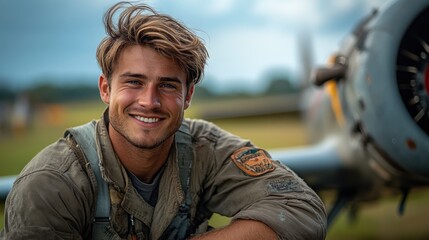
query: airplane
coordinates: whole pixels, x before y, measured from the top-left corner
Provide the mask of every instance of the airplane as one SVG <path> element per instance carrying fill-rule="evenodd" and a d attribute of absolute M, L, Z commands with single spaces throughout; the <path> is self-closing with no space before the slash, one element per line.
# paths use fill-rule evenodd
<path fill-rule="evenodd" d="M 407 195 L 412 188 L 429 186 L 429 32 L 423 28 L 429 20 L 429 0 L 392 0 L 369 14 L 352 32 L 345 40 L 333 57 L 331 64 L 314 70 L 311 77 L 313 85 L 303 95 L 304 106 L 303 113 L 312 144 L 296 148 L 270 149 L 271 157 L 283 163 L 293 170 L 309 184 L 315 191 L 333 190 L 337 192 L 337 199 L 328 212 L 328 225 L 332 225 L 333 221 L 347 204 L 364 202 L 381 198 L 386 189 L 403 194 L 399 210 L 403 211 Z M 14 176 L 0 177 L 0 200 L 4 201 L 13 184 Z"/>
<path fill-rule="evenodd" d="M 402 193 L 402 198 L 398 211 L 402 214 L 410 188 L 429 186 L 429 32 L 425 27 L 429 21 L 429 0 L 416 1 L 396 0 L 387 3 L 364 18 L 346 39 L 327 66 L 316 68 L 312 73 L 311 82 L 315 85 L 304 94 L 304 119 L 313 145 L 291 149 L 279 149 L 270 151 L 273 158 L 279 160 L 297 173 L 316 191 L 332 189 L 337 193 L 337 199 L 328 212 L 328 226 L 330 226 L 337 215 L 348 204 L 372 200 L 382 197 L 385 190 Z"/>

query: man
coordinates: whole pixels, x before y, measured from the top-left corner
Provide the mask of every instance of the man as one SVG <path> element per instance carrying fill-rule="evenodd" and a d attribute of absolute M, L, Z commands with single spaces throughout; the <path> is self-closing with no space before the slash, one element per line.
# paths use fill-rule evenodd
<path fill-rule="evenodd" d="M 201 79 L 208 54 L 200 39 L 184 26 L 172 18 L 158 13 L 144 4 L 119 3 L 110 8 L 104 17 L 107 35 L 97 48 L 97 59 L 102 70 L 99 80 L 100 97 L 108 106 L 101 119 L 81 127 L 68 130 L 63 138 L 43 150 L 23 169 L 8 197 L 5 208 L 5 227 L 3 235 L 8 239 L 184 239 L 324 239 L 326 232 L 326 215 L 323 204 L 315 193 L 289 169 L 270 159 L 268 153 L 249 142 L 224 131 L 212 124 L 201 120 L 184 119 L 184 112 L 190 105 L 195 86 Z M 224 228 L 209 230 L 206 224 L 207 220 L 214 212 L 231 217 L 231 223 Z M 99 207 L 104 205 L 106 198 L 108 203 L 107 212 L 104 221 L 97 217 Z M 109 192 L 104 196 L 101 189 L 106 185 Z M 112 22 L 119 13 L 117 26 Z M 94 135 L 85 133 L 93 131 Z"/>

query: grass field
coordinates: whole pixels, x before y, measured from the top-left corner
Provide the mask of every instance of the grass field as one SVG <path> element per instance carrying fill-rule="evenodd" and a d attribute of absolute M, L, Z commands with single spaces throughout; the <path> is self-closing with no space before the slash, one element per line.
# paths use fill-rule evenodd
<path fill-rule="evenodd" d="M 342 212 L 329 231 L 327 239 L 429 239 L 429 223 L 427 219 L 429 212 L 429 191 L 412 191 L 404 215 L 400 217 L 396 213 L 399 202 L 399 196 L 392 196 L 377 202 L 369 203 L 361 208 L 355 221 L 351 224 L 347 216 L 347 212 Z M 88 103 L 78 103 L 41 109 L 35 116 L 34 126 L 25 133 L 14 135 L 0 135 L 0 176 L 17 174 L 28 161 L 40 150 L 60 137 L 63 133 L 65 128 L 77 125 L 99 117 L 104 109 L 104 104 L 92 102 Z M 298 115 L 279 115 L 263 118 L 245 118 L 214 121 L 219 125 L 237 135 L 250 139 L 257 145 L 268 149 L 303 145 L 306 141 L 303 128 Z M 218 227 L 227 223 L 229 219 L 216 215 L 211 221 L 213 225 Z M 187 115 L 193 118 L 196 114 L 191 108 Z M 0 218 L 0 229 L 4 225 L 3 218 Z M 0 205 L 0 213 L 3 217 L 3 205 Z M 53 115 L 49 112 L 54 109 L 57 115 Z M 324 199 L 328 204 L 329 195 Z M 196 109 L 202 106 L 195 106 Z"/>

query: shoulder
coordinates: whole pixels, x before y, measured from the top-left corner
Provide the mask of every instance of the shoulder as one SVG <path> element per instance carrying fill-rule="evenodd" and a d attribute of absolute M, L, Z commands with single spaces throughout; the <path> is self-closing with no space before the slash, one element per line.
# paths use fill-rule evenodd
<path fill-rule="evenodd" d="M 190 119 L 186 118 L 184 121 L 184 124 L 189 126 L 190 132 L 193 137 L 193 138 L 210 137 L 208 138 L 213 137 L 214 139 L 218 138 L 220 134 L 221 133 L 218 132 L 223 130 L 218 126 L 213 123 L 200 119 Z"/>
<path fill-rule="evenodd" d="M 230 157 L 233 152 L 245 146 L 250 146 L 254 145 L 251 142 L 223 129 L 217 125 L 213 123 L 204 120 L 198 119 L 185 119 L 184 124 L 188 124 L 194 142 L 194 146 L 197 150 L 197 154 L 209 154 L 214 157 L 219 161 L 223 161 Z"/>
<path fill-rule="evenodd" d="M 94 202 L 94 188 L 91 182 L 84 165 L 81 164 L 78 156 L 71 146 L 68 138 L 61 138 L 56 142 L 48 146 L 38 153 L 25 167 L 15 181 L 6 201 L 5 210 L 9 217 L 10 229 L 18 229 L 22 226 L 33 226 L 48 227 L 63 233 L 72 232 L 78 234 L 86 231 L 90 223 L 91 210 Z"/>
<path fill-rule="evenodd" d="M 208 141 L 216 143 L 216 146 L 220 148 L 224 147 L 233 146 L 240 146 L 250 144 L 250 141 L 242 138 L 228 131 L 223 129 L 217 125 L 211 122 L 206 121 L 201 119 L 185 119 L 183 123 L 189 126 L 192 137 L 195 141 Z"/>
<path fill-rule="evenodd" d="M 46 147 L 42 150 L 25 166 L 20 175 L 25 175 L 29 174 L 33 172 L 44 170 L 53 170 L 57 172 L 64 172 L 68 170 L 73 163 L 78 161 L 77 155 L 76 155 L 71 146 L 71 140 L 66 138 L 61 138 L 54 143 L 53 143 Z"/>
<path fill-rule="evenodd" d="M 204 120 L 196 119 L 185 119 L 184 124 L 188 124 L 193 141 L 193 146 L 197 163 L 205 166 L 210 165 L 212 170 L 216 171 L 230 160 L 231 155 L 237 150 L 246 146 L 254 146 L 249 140 L 240 138 L 240 137 L 221 128 L 215 124 Z"/>
<path fill-rule="evenodd" d="M 77 147 L 70 137 L 61 138 L 54 143 L 46 147 L 42 150 L 26 165 L 17 178 L 14 186 L 14 190 L 31 188 L 33 186 L 38 188 L 38 185 L 51 186 L 69 185 L 67 186 L 86 195 L 90 195 L 93 190 L 83 156 L 80 155 Z"/>
<path fill-rule="evenodd" d="M 91 211 L 94 201 L 94 197 L 92 189 L 88 179 L 82 176 L 81 171 L 69 164 L 67 164 L 71 170 L 65 170 L 65 167 L 53 168 L 58 164 L 45 162 L 47 158 L 44 158 L 45 161 L 32 161 L 20 175 L 15 182 L 5 202 L 5 213 L 7 216 L 7 226 L 11 234 L 29 231 L 28 234 L 33 237 L 41 235 L 43 230 L 48 231 L 42 233 L 48 236 L 54 234 L 64 237 L 77 238 L 81 233 L 85 233 L 89 230 Z M 43 151 L 52 150 L 50 146 Z M 40 158 L 36 158 L 32 160 L 37 160 Z"/>

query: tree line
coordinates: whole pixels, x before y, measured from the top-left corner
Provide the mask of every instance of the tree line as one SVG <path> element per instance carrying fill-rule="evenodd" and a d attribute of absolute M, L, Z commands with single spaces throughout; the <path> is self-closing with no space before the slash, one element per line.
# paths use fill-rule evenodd
<path fill-rule="evenodd" d="M 0 101 L 5 102 L 14 101 L 18 96 L 25 95 L 33 102 L 42 103 L 64 103 L 78 101 L 96 100 L 99 99 L 99 94 L 97 86 L 82 83 L 70 85 L 61 85 L 45 82 L 46 83 L 37 84 L 23 90 L 16 90 L 0 84 Z M 194 98 L 199 99 L 231 98 L 242 97 L 251 97 L 255 95 L 268 95 L 291 94 L 299 92 L 301 90 L 293 82 L 290 78 L 284 75 L 272 74 L 267 79 L 268 83 L 266 88 L 257 93 L 251 92 L 244 90 L 237 89 L 232 92 L 221 92 L 221 93 L 211 90 L 210 85 L 197 85 Z"/>

